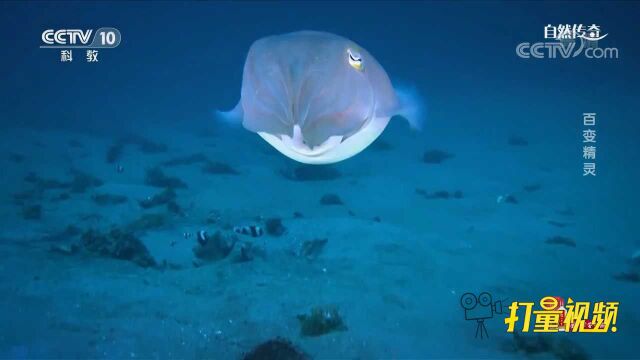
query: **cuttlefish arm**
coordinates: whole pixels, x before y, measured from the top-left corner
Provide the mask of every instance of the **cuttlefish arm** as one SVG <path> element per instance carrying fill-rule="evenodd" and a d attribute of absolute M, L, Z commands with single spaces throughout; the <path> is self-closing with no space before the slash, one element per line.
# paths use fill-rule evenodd
<path fill-rule="evenodd" d="M 390 119 L 389 117 L 380 118 L 376 117 L 366 124 L 361 130 L 349 137 L 341 140 L 339 136 L 330 137 L 326 142 L 319 146 L 309 150 L 303 147 L 301 152 L 297 146 L 293 147 L 288 145 L 292 140 L 286 139 L 286 136 L 279 136 L 264 132 L 257 132 L 261 137 L 271 145 L 286 156 L 294 160 L 304 163 L 317 165 L 335 163 L 351 157 L 367 148 L 383 131 Z"/>

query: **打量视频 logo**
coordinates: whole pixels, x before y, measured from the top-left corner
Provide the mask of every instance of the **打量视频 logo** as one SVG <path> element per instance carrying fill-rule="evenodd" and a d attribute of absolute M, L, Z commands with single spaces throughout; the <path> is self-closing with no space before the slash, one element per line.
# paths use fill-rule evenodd
<path fill-rule="evenodd" d="M 478 339 L 478 335 L 482 339 L 486 336 L 488 339 L 488 332 L 485 325 L 485 321 L 493 318 L 495 314 L 503 314 L 503 310 L 502 301 L 500 300 L 494 302 L 491 294 L 487 292 L 483 292 L 476 296 L 475 294 L 468 292 L 461 296 L 460 303 L 464 310 L 465 320 L 477 322 L 475 336 Z"/>
<path fill-rule="evenodd" d="M 566 302 L 562 297 L 552 296 L 546 296 L 539 300 L 539 309 L 534 309 L 535 302 L 521 302 L 515 301 L 509 306 L 510 314 L 504 321 L 507 326 L 507 332 L 512 333 L 516 331 L 523 333 L 531 332 L 542 333 L 572 332 L 585 333 L 605 333 L 610 332 L 614 333 L 618 330 L 616 326 L 619 302 L 607 302 L 603 301 L 595 302 L 575 301 L 569 297 Z"/>

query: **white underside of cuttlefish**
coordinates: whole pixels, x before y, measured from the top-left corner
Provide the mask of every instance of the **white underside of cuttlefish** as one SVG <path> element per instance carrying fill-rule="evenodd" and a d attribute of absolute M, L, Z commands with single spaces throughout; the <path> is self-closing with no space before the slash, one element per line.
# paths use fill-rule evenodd
<path fill-rule="evenodd" d="M 351 157 L 361 152 L 377 139 L 389 122 L 390 118 L 375 118 L 366 125 L 359 131 L 346 139 L 340 135 L 335 135 L 328 138 L 325 142 L 318 146 L 311 148 L 305 144 L 299 126 L 294 126 L 294 134 L 293 138 L 286 135 L 275 135 L 264 132 L 257 132 L 261 137 L 281 153 L 290 158 L 299 162 L 310 164 L 328 164 L 342 161 Z"/>
<path fill-rule="evenodd" d="M 414 128 L 418 128 L 417 102 L 407 95 L 394 89 L 384 70 L 370 54 L 353 42 L 333 34 L 307 31 L 262 38 L 252 45 L 245 63 L 240 103 L 231 111 L 221 114 L 222 118 L 232 122 L 240 120 L 245 128 L 256 133 L 281 153 L 294 160 L 309 164 L 329 164 L 347 159 L 361 152 L 378 138 L 394 115 L 403 115 Z"/>

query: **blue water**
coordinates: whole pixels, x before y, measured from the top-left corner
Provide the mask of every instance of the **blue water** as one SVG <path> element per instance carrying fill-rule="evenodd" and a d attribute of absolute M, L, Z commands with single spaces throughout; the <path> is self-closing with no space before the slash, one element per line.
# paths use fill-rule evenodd
<path fill-rule="evenodd" d="M 355 2 L 3 2 L 0 6 L 2 49 L 0 99 L 2 190 L 0 249 L 0 358 L 240 358 L 260 343 L 281 336 L 312 358 L 504 358 L 532 356 L 543 358 L 636 358 L 640 321 L 638 278 L 640 274 L 638 213 L 640 206 L 636 108 L 639 96 L 638 2 Z M 426 114 L 421 132 L 412 131 L 403 119 L 395 117 L 378 142 L 357 156 L 319 171 L 326 176 L 305 181 L 305 168 L 283 156 L 252 132 L 216 121 L 215 110 L 232 108 L 239 100 L 244 60 L 251 44 L 261 37 L 299 30 L 317 30 L 335 33 L 357 42 L 379 60 L 394 84 L 413 87 L 421 96 Z M 620 301 L 616 334 L 546 334 L 544 345 L 529 350 L 507 333 L 503 314 L 486 321 L 489 339 L 474 338 L 476 322 L 465 321 L 461 294 L 490 292 L 495 300 L 535 302 L 548 295 L 583 301 Z M 522 59 L 516 53 L 517 44 L 543 42 L 546 24 L 598 24 L 607 35 L 598 46 L 619 49 L 617 59 Z M 123 34 L 119 47 L 99 50 L 99 63 L 87 63 L 83 49 L 74 50 L 74 62 L 61 63 L 59 50 L 38 48 L 45 29 L 95 29 L 114 26 Z M 195 252 L 198 230 L 233 236 L 234 226 L 267 226 L 270 218 L 280 218 L 285 229 L 254 238 L 239 234 L 231 253 L 219 259 L 200 259 Z M 126 233 L 147 248 L 153 267 L 138 258 L 117 259 L 113 244 L 99 251 L 90 247 L 91 234 L 108 234 L 113 228 Z M 318 306 L 338 308 L 346 327 L 318 336 L 305 336 L 298 316 Z M 583 176 L 583 118 L 583 112 L 597 112 L 597 177 Z M 148 180 L 153 168 L 182 181 L 185 186 L 163 186 Z M 438 149 L 454 156 L 437 163 L 423 162 L 424 152 Z M 304 255 L 304 241 L 328 239 L 318 254 Z M 170 202 L 146 205 L 168 187 Z M 337 195 L 343 204 L 323 205 L 320 199 L 327 194 Z M 242 258 L 241 245 L 254 248 L 248 259 Z M 522 336 L 534 342 L 538 335 L 530 332 Z"/>

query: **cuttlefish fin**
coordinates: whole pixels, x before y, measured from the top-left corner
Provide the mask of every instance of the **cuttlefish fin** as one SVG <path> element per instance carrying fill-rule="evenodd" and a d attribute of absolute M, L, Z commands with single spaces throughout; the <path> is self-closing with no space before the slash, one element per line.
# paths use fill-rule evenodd
<path fill-rule="evenodd" d="M 406 119 L 413 130 L 421 130 L 426 112 L 423 99 L 420 96 L 414 89 L 400 87 L 396 87 L 395 90 L 398 101 L 398 106 L 396 110 L 396 114 Z"/>
<path fill-rule="evenodd" d="M 234 125 L 242 123 L 243 118 L 244 114 L 241 101 L 240 100 L 236 106 L 233 109 L 228 111 L 224 111 L 216 110 L 216 117 L 226 123 Z"/>

